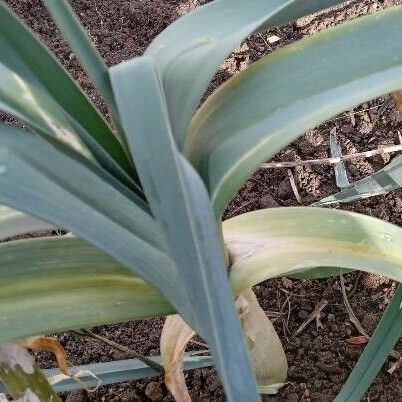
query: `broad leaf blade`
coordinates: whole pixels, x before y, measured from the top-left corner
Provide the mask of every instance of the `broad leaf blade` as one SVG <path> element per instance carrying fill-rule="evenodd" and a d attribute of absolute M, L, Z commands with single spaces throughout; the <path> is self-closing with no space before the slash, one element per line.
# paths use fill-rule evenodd
<path fill-rule="evenodd" d="M 385 276 L 402 283 L 402 229 L 384 221 L 356 213 L 318 208 L 300 208 L 278 208 L 255 211 L 223 222 L 224 237 L 233 263 L 230 278 L 234 292 L 238 295 L 246 286 L 251 287 L 266 279 L 296 274 L 319 267 L 329 267 L 361 270 Z"/>
<path fill-rule="evenodd" d="M 185 153 L 208 185 L 216 214 L 221 215 L 230 200 L 246 180 L 259 166 L 309 129 L 344 110 L 369 99 L 402 87 L 402 40 L 398 40 L 402 25 L 402 7 L 397 7 L 352 21 L 297 42 L 267 56 L 230 80 L 214 93 L 199 110 L 193 119 L 185 149 Z"/>
<path fill-rule="evenodd" d="M 402 187 L 402 156 L 398 156 L 382 169 L 375 173 L 344 188 L 340 192 L 322 199 L 313 205 L 317 206 L 327 205 L 339 202 L 344 203 L 366 198 L 387 193 Z"/>
<path fill-rule="evenodd" d="M 387 308 L 382 318 L 369 342 L 341 391 L 334 400 L 335 402 L 350 401 L 360 401 L 363 397 L 381 369 L 392 349 L 400 338 L 402 331 L 402 313 L 401 309 L 402 303 L 402 288 L 400 285 Z"/>
<path fill-rule="evenodd" d="M 101 169 L 86 163 L 84 158 L 79 158 L 60 144 L 49 145 L 39 137 L 27 135 L 21 130 L 7 126 L 0 126 L 0 203 L 12 207 L 48 221 L 74 233 L 105 251 L 130 268 L 172 300 L 178 303 L 183 295 L 176 268 L 170 259 L 164 252 L 166 245 L 158 226 L 148 213 L 140 207 L 140 199 Z"/>
<path fill-rule="evenodd" d="M 158 292 L 134 275 L 131 271 L 103 252 L 81 240 L 70 237 L 49 237 L 9 242 L 0 244 L 0 318 L 1 324 L 0 343 L 7 343 L 13 340 L 43 333 L 94 326 L 102 324 L 141 319 L 172 313 L 174 308 Z"/>
<path fill-rule="evenodd" d="M 250 34 L 259 29 L 267 29 L 290 21 L 307 14 L 338 4 L 341 0 L 240 0 L 215 0 L 214 2 L 199 8 L 175 22 L 159 35 L 148 48 L 147 53 L 155 58 L 165 88 L 169 111 L 171 116 L 173 131 L 180 147 L 183 145 L 187 132 L 188 124 L 204 93 L 222 61 Z"/>
<path fill-rule="evenodd" d="M 161 90 L 159 79 L 152 58 L 142 57 L 119 65 L 111 69 L 111 78 L 121 120 L 127 136 L 129 146 L 137 165 L 139 175 L 155 218 L 160 224 L 170 248 L 170 252 L 178 268 L 182 282 L 186 288 L 194 315 L 191 322 L 182 311 L 185 306 L 179 306 L 178 311 L 189 324 L 206 339 L 210 346 L 229 401 L 258 401 L 254 378 L 234 306 L 233 299 L 226 276 L 226 270 L 216 225 L 211 212 L 208 195 L 198 175 L 177 151 L 170 127 L 164 96 Z"/>
<path fill-rule="evenodd" d="M 36 218 L 13 209 L 0 205 L 0 241 L 21 235 L 53 230 L 57 228 L 55 225 L 43 221 Z"/>

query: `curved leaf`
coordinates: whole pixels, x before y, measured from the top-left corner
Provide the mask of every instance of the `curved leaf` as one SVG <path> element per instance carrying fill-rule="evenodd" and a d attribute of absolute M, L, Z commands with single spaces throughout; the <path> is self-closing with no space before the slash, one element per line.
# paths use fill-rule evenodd
<path fill-rule="evenodd" d="M 111 79 L 121 120 L 126 134 L 131 153 L 136 161 L 139 175 L 152 211 L 164 234 L 174 261 L 180 274 L 181 283 L 186 288 L 190 305 L 184 304 L 178 306 L 178 311 L 193 329 L 202 335 L 209 344 L 213 355 L 229 401 L 257 401 L 258 397 L 254 377 L 242 335 L 226 273 L 225 262 L 220 244 L 217 226 L 212 213 L 207 192 L 199 176 L 177 150 L 171 130 L 164 95 L 161 89 L 158 75 L 152 58 L 144 56 L 111 68 Z"/>
<path fill-rule="evenodd" d="M 10 208 L 0 205 L 0 241 L 4 241 L 6 239 L 25 234 L 53 230 L 58 228 L 54 225 L 38 219 L 31 216 Z"/>
<path fill-rule="evenodd" d="M 166 244 L 160 232 L 159 227 L 149 214 L 136 204 L 140 202 L 135 195 L 100 168 L 90 164 L 62 145 L 55 143 L 51 146 L 39 137 L 25 134 L 22 130 L 6 126 L 0 126 L 0 203 L 17 209 L 56 224 L 88 241 L 113 256 L 158 289 L 174 303 L 180 304 L 181 299 L 185 294 L 181 286 L 176 267 L 165 253 Z"/>
<path fill-rule="evenodd" d="M 7 343 L 16 339 L 49 332 L 80 328 L 169 314 L 174 311 L 170 304 L 156 291 L 115 260 L 96 248 L 76 238 L 58 237 L 24 240 L 0 244 L 0 320 L 1 324 L 0 343 Z"/>
<path fill-rule="evenodd" d="M 254 211 L 223 222 L 223 231 L 226 244 L 228 248 L 232 264 L 230 278 L 234 292 L 238 294 L 243 288 L 250 287 L 266 279 L 298 273 L 318 267 L 325 267 L 355 269 L 375 273 L 402 282 L 402 229 L 384 221 L 356 213 L 318 208 L 299 208 L 278 208 Z"/>
<path fill-rule="evenodd" d="M 133 169 L 121 143 L 115 136 L 102 117 L 82 91 L 60 64 L 40 42 L 8 8 L 4 3 L 0 1 L 0 63 L 10 70 L 14 72 L 31 92 L 35 89 L 48 97 L 48 103 L 57 102 L 64 112 L 70 124 L 102 166 L 121 179 L 130 182 L 128 175 L 133 173 Z"/>
<path fill-rule="evenodd" d="M 278 25 L 283 24 L 302 16 L 331 6 L 343 0 L 223 0 L 216 0 L 179 19 L 159 35 L 151 44 L 146 53 L 154 57 L 162 78 L 172 122 L 172 128 L 180 148 L 182 147 L 186 136 L 189 122 L 211 80 L 222 62 L 233 50 L 240 43 L 253 32 L 260 29 L 268 29 Z"/>
<path fill-rule="evenodd" d="M 219 217 L 231 199 L 245 181 L 262 162 L 269 159 L 307 130 L 344 110 L 369 99 L 402 87 L 402 41 L 399 34 L 402 28 L 402 7 L 395 7 L 368 17 L 364 17 L 324 31 L 314 36 L 299 41 L 267 56 L 230 80 L 213 94 L 199 110 L 192 121 L 189 136 L 185 148 L 185 154 L 201 174 L 209 188 L 216 213 Z"/>

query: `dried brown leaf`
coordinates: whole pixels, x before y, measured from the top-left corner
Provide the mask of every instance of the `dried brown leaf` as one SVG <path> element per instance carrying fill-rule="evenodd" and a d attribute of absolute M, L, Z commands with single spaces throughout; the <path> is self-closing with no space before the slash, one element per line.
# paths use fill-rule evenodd
<path fill-rule="evenodd" d="M 165 372 L 165 384 L 174 397 L 177 402 L 192 402 L 186 384 L 183 369 L 183 360 L 186 347 L 189 341 L 194 337 L 195 333 L 178 314 L 167 317 L 163 328 L 160 345 L 162 358 Z"/>

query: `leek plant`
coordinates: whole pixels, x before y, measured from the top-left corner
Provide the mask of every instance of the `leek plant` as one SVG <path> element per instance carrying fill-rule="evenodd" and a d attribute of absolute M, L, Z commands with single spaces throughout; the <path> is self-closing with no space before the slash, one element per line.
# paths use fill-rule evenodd
<path fill-rule="evenodd" d="M 0 0 L 0 109 L 23 121 L 25 128 L 0 125 L 0 217 L 0 239 L 60 227 L 75 236 L 43 237 L 1 243 L 0 248 L 0 377 L 12 399 L 32 396 L 44 402 L 58 398 L 17 341 L 38 334 L 178 313 L 190 328 L 207 340 L 228 401 L 251 402 L 260 400 L 256 379 L 260 381 L 250 343 L 253 319 L 244 320 L 244 303 L 253 303 L 253 311 L 259 312 L 249 288 L 269 278 L 294 275 L 303 277 L 338 274 L 340 269 L 367 270 L 402 282 L 402 228 L 370 217 L 337 210 L 314 208 L 277 208 L 249 213 L 222 223 L 221 215 L 234 195 L 259 166 L 308 130 L 352 106 L 402 87 L 402 7 L 397 7 L 338 26 L 297 42 L 268 55 L 224 84 L 198 108 L 206 88 L 223 60 L 248 36 L 342 2 L 337 0 L 216 0 L 179 19 L 154 40 L 144 55 L 107 69 L 66 0 L 43 1 L 110 110 L 110 125 L 52 55 Z M 399 290 L 338 400 L 358 401 L 373 380 L 402 331 Z M 279 341 L 265 365 L 281 360 L 280 375 L 273 374 L 267 382 L 286 382 L 286 361 Z M 106 382 L 127 380 L 127 371 L 117 369 L 115 364 L 95 368 Z M 233 296 L 243 296 L 240 301 L 240 321 Z"/>

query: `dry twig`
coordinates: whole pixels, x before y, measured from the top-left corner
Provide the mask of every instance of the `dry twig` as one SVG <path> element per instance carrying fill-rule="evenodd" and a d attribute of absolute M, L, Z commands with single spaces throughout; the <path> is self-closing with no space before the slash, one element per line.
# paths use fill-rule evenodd
<path fill-rule="evenodd" d="M 294 332 L 293 337 L 299 334 L 315 319 L 317 323 L 317 327 L 322 327 L 322 325 L 319 319 L 322 310 L 327 306 L 328 302 L 327 300 L 323 299 L 322 299 L 311 314 L 309 316 L 298 329 Z"/>
<path fill-rule="evenodd" d="M 396 144 L 398 145 L 386 146 L 372 150 L 354 154 L 344 155 L 340 157 L 336 157 L 317 159 L 298 161 L 271 162 L 262 164 L 261 168 L 265 169 L 284 168 L 290 168 L 303 166 L 322 165 L 331 165 L 350 160 L 371 157 L 376 155 L 380 155 L 402 151 L 402 144 Z"/>
<path fill-rule="evenodd" d="M 368 333 L 363 327 L 358 319 L 354 313 L 354 312 L 350 305 L 349 301 L 347 297 L 345 285 L 343 276 L 341 273 L 340 277 L 341 289 L 343 297 L 344 304 L 346 309 L 349 316 L 349 319 L 354 325 L 360 334 L 367 338 L 368 341 L 371 337 Z M 401 359 L 401 354 L 398 352 L 394 350 L 393 349 L 390 353 L 391 356 L 397 359 Z"/>
<path fill-rule="evenodd" d="M 289 168 L 287 172 L 290 181 L 293 192 L 298 203 L 301 204 L 302 202 L 300 195 L 298 191 L 294 176 L 291 170 Z"/>
<path fill-rule="evenodd" d="M 73 334 L 77 336 L 91 340 L 94 340 L 105 344 L 111 347 L 116 350 L 120 351 L 126 354 L 132 358 L 135 358 L 139 360 L 156 371 L 162 374 L 165 372 L 163 366 L 152 360 L 123 345 L 120 344 L 100 335 L 96 334 L 91 331 L 87 329 L 80 329 L 82 330 L 77 330 L 69 331 Z"/>

